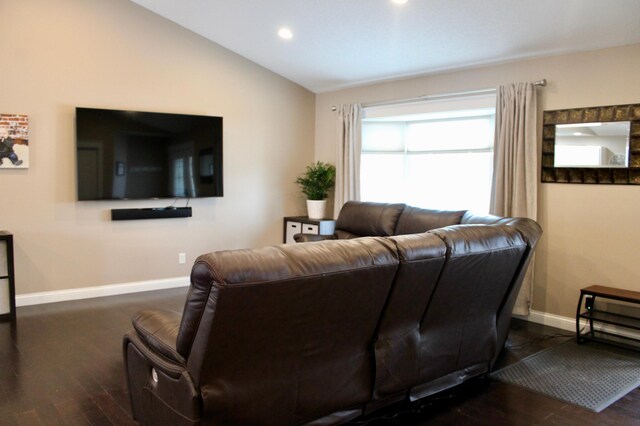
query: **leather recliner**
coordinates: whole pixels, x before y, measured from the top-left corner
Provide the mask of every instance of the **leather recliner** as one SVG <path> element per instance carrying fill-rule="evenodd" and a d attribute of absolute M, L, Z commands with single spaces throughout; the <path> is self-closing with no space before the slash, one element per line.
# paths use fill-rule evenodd
<path fill-rule="evenodd" d="M 527 239 L 528 245 L 523 262 L 518 269 L 513 285 L 517 287 L 517 291 L 509 291 L 508 296 L 498 314 L 497 319 L 498 346 L 502 347 L 507 337 L 509 325 L 519 289 L 526 273 L 542 230 L 536 222 L 527 218 L 515 218 L 503 217 L 487 214 L 476 214 L 467 210 L 439 210 L 418 208 L 401 203 L 385 203 L 349 201 L 343 205 L 336 221 L 335 232 L 331 235 L 298 234 L 294 236 L 295 242 L 302 242 L 321 241 L 329 239 L 349 239 L 367 236 L 389 236 L 422 233 L 454 225 L 496 225 L 501 224 L 514 227 Z"/>
<path fill-rule="evenodd" d="M 164 311 L 142 311 L 133 318 L 134 329 L 124 337 L 124 353 L 134 418 L 143 424 L 155 425 L 204 424 L 239 425 L 285 425 L 304 424 L 323 418 L 323 423 L 334 423 L 339 419 L 357 416 L 371 396 L 374 364 L 371 347 L 378 322 L 397 269 L 398 261 L 391 242 L 376 237 L 349 241 L 333 241 L 317 244 L 284 245 L 250 250 L 223 251 L 200 256 L 194 265 L 191 277 L 192 282 L 182 315 Z"/>
<path fill-rule="evenodd" d="M 345 232 L 347 239 L 211 253 L 199 257 L 192 270 L 191 285 L 182 314 L 165 311 L 142 311 L 133 318 L 134 329 L 124 336 L 123 349 L 133 415 L 141 424 L 289 425 L 310 424 L 338 424 L 403 398 L 415 399 L 451 387 L 467 379 L 490 371 L 503 345 L 513 304 L 541 229 L 532 220 L 474 216 L 465 212 L 455 212 L 461 224 L 410 233 L 414 228 L 449 223 L 452 212 L 444 212 L 445 218 L 429 211 L 422 216 L 402 218 L 406 205 L 349 205 L 341 223 L 359 223 L 360 228 L 336 228 Z M 386 236 L 356 237 L 356 232 L 383 231 Z M 369 226 L 356 219 L 355 210 L 366 212 Z M 402 222 L 408 233 L 393 236 Z"/>

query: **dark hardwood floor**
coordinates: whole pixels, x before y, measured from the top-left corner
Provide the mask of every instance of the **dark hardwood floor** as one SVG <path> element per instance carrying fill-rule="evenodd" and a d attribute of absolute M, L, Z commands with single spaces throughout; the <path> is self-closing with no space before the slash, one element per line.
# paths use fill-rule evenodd
<path fill-rule="evenodd" d="M 134 294 L 18 308 L 18 324 L 0 323 L 0 425 L 126 425 L 135 424 L 131 418 L 122 357 L 121 343 L 123 334 L 130 328 L 130 316 L 141 309 L 158 308 L 181 311 L 187 290 L 182 288 Z M 554 425 L 640 425 L 640 389 L 635 390 L 599 414 L 486 378 L 473 380 L 456 388 L 411 404 L 401 403 L 370 416 L 351 421 L 352 425 Z M 507 346 L 499 361 L 499 366 L 505 366 L 531 354 L 569 338 L 567 332 L 514 319 Z"/>

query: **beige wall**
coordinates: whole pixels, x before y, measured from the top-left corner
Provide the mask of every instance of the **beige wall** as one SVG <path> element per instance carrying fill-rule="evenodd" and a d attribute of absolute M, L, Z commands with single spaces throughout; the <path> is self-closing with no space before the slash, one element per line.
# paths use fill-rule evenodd
<path fill-rule="evenodd" d="M 580 288 L 593 283 L 620 287 L 640 291 L 640 252 L 637 245 L 640 240 L 640 186 L 541 184 L 539 188 L 539 221 L 545 232 L 537 251 L 537 258 L 533 310 L 569 317 L 574 317 Z M 330 106 L 344 103 L 367 102 L 408 98 L 417 96 L 489 88 L 506 83 L 547 79 L 548 86 L 539 90 L 539 111 L 615 104 L 640 103 L 640 85 L 637 80 L 640 67 L 640 44 L 627 46 L 596 51 L 485 67 L 359 87 L 321 94 L 316 97 L 316 140 L 315 155 L 318 160 L 335 161 L 335 118 Z"/>
<path fill-rule="evenodd" d="M 313 160 L 314 94 L 128 1 L 44 0 L 0 1 L 0 53 L 0 112 L 28 114 L 30 121 L 30 168 L 26 170 L 0 170 L 0 228 L 12 231 L 15 237 L 18 294 L 187 276 L 196 255 L 213 250 L 257 246 L 282 242 L 282 216 L 303 213 L 304 205 L 293 182 L 305 164 Z M 192 200 L 193 218 L 110 222 L 110 208 L 153 207 L 168 205 L 172 200 L 131 202 L 75 202 L 74 108 L 78 106 L 224 116 L 224 198 Z M 178 265 L 178 252 L 187 252 L 187 265 Z"/>
<path fill-rule="evenodd" d="M 548 78 L 549 85 L 540 91 L 540 110 L 640 102 L 640 85 L 636 84 L 640 62 L 640 45 L 464 70 L 325 93 L 315 97 L 312 93 L 127 1 L 25 0 L 0 2 L 0 51 L 3 57 L 0 75 L 0 112 L 30 115 L 30 168 L 26 170 L 0 170 L 0 228 L 14 232 L 16 248 L 17 290 L 19 294 L 186 276 L 196 255 L 213 250 L 257 246 L 281 242 L 282 216 L 305 212 L 293 181 L 303 166 L 314 158 L 314 110 L 315 106 L 315 159 L 335 162 L 335 126 L 331 105 L 355 102 L 369 102 L 493 87 L 500 84 Z M 225 198 L 192 200 L 194 218 L 182 219 L 110 222 L 110 208 L 162 206 L 165 201 L 127 202 L 75 202 L 74 110 L 75 106 L 216 115 L 224 116 Z M 545 231 L 538 250 L 533 309 L 573 317 L 578 289 L 592 282 L 640 290 L 640 274 L 636 244 L 640 239 L 640 187 L 546 184 L 540 185 L 539 220 Z M 187 252 L 187 265 L 177 265 L 177 252 Z"/>

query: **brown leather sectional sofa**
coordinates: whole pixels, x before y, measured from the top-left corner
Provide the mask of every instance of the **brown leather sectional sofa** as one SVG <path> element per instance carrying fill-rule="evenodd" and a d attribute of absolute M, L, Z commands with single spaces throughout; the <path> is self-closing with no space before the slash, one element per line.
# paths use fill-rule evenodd
<path fill-rule="evenodd" d="M 336 223 L 336 235 L 329 237 L 298 236 L 299 240 L 324 239 L 328 241 L 211 253 L 199 257 L 193 266 L 190 288 L 182 315 L 166 311 L 142 311 L 133 318 L 134 329 L 124 336 L 124 358 L 134 417 L 142 424 L 288 425 L 340 423 L 401 399 L 424 397 L 490 371 L 506 339 L 513 304 L 542 229 L 531 219 L 475 216 L 467 212 L 443 212 L 413 208 L 402 204 L 349 203 L 344 206 Z"/>

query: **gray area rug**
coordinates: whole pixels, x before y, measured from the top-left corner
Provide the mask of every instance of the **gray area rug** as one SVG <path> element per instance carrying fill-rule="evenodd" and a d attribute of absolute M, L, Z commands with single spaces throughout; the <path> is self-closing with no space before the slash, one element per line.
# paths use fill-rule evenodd
<path fill-rule="evenodd" d="M 593 342 L 580 345 L 573 339 L 559 345 L 530 356 L 518 362 L 493 373 L 491 377 L 497 380 L 517 385 L 538 393 L 581 406 L 594 411 L 599 412 L 631 391 L 640 386 L 640 353 L 617 348 Z"/>

